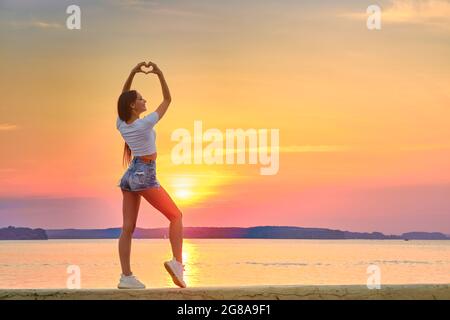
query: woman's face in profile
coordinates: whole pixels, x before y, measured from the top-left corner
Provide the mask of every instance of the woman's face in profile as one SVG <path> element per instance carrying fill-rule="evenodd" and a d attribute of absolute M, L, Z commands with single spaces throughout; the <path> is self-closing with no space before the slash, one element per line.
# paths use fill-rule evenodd
<path fill-rule="evenodd" d="M 147 110 L 146 107 L 146 101 L 138 91 L 136 100 L 134 104 L 134 111 L 138 114 L 139 114 Z"/>

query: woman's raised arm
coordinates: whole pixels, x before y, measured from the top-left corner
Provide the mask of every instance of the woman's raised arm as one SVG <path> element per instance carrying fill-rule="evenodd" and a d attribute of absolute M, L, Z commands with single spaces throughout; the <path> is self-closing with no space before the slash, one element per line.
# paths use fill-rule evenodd
<path fill-rule="evenodd" d="M 162 118 L 167 110 L 169 105 L 171 102 L 171 97 L 169 89 L 163 74 L 156 64 L 149 62 L 147 66 L 152 67 L 152 70 L 148 73 L 155 73 L 158 77 L 160 81 L 163 95 L 163 99 L 164 98 L 162 102 L 156 110 L 160 119 Z"/>
<path fill-rule="evenodd" d="M 146 66 L 146 62 L 142 62 L 138 64 L 131 70 L 131 71 L 123 87 L 122 92 L 125 92 L 130 90 L 133 79 L 135 74 L 139 72 L 145 73 L 141 68 L 144 66 Z"/>

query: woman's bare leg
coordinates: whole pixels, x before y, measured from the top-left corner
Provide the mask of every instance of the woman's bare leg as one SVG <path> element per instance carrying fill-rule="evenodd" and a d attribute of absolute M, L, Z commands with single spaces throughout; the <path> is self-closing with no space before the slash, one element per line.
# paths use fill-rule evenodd
<path fill-rule="evenodd" d="M 139 192 L 150 204 L 166 216 L 170 222 L 169 231 L 169 236 L 172 249 L 173 257 L 181 263 L 183 263 L 182 252 L 183 234 L 182 213 L 176 205 L 170 196 L 162 186 L 154 188 L 149 188 L 145 190 Z"/>
<path fill-rule="evenodd" d="M 136 222 L 138 214 L 140 204 L 141 196 L 136 192 L 131 192 L 122 190 L 123 196 L 123 225 L 121 234 L 119 240 L 119 253 L 122 271 L 122 275 L 123 274 L 127 276 L 132 274 L 131 269 L 130 263 L 131 247 L 132 236 L 136 226 Z"/>

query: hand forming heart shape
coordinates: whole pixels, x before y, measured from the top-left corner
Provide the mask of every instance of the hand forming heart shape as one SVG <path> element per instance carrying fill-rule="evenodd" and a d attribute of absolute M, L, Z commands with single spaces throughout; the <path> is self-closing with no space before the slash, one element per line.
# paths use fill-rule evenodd
<path fill-rule="evenodd" d="M 146 74 L 152 73 L 154 70 L 153 64 L 152 66 L 150 63 L 149 61 L 149 63 L 145 63 L 145 65 L 143 65 L 140 67 L 140 71 Z M 147 69 L 142 69 L 145 68 Z"/>
<path fill-rule="evenodd" d="M 156 64 L 150 61 L 148 62 L 142 62 L 136 65 L 136 67 L 131 71 L 135 74 L 138 73 L 142 73 L 146 74 L 153 73 L 159 75 L 161 74 L 161 71 Z"/>

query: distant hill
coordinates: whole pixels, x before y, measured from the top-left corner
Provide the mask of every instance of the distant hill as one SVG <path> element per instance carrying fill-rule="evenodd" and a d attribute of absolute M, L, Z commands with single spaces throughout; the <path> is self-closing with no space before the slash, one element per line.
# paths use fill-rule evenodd
<path fill-rule="evenodd" d="M 46 230 L 47 236 L 48 234 L 49 239 L 114 239 L 119 237 L 121 232 L 121 228 L 110 228 L 106 229 L 60 229 Z"/>
<path fill-rule="evenodd" d="M 415 232 L 407 233 L 400 235 L 385 235 L 379 232 L 366 233 L 362 232 L 353 232 L 321 228 L 309 228 L 285 226 L 260 226 L 247 228 L 235 227 L 185 227 L 183 232 L 184 238 L 220 238 L 224 239 L 231 238 L 277 239 L 409 239 L 450 240 L 450 237 L 440 233 Z M 121 228 L 110 228 L 108 229 L 72 229 L 46 230 L 49 239 L 114 239 L 120 236 Z M 133 237 L 140 239 L 163 238 L 168 238 L 168 228 L 156 228 L 148 229 L 136 228 Z"/>
<path fill-rule="evenodd" d="M 259 226 L 250 228 L 232 227 L 184 227 L 183 238 L 199 238 L 222 239 L 240 238 L 253 239 L 328 239 L 332 240 L 359 239 L 377 239 L 381 240 L 385 239 L 410 240 L 450 240 L 450 236 L 436 232 L 411 232 L 400 235 L 388 235 L 378 232 L 364 233 L 366 232 L 354 232 L 320 228 L 309 228 L 286 226 Z M 53 229 L 45 230 L 41 229 L 17 228 L 11 227 L 0 229 L 0 240 L 59 239 L 116 239 L 120 236 L 121 228 L 94 229 Z M 139 239 L 168 238 L 168 228 L 154 228 L 148 229 L 136 228 L 133 237 Z"/>
<path fill-rule="evenodd" d="M 450 239 L 450 237 L 442 233 L 436 232 L 411 232 L 407 233 L 403 233 L 401 237 L 406 239 L 423 240 L 446 240 Z"/>
<path fill-rule="evenodd" d="M 10 226 L 6 228 L 0 228 L 0 240 L 47 240 L 48 238 L 45 229 L 18 228 Z"/>

